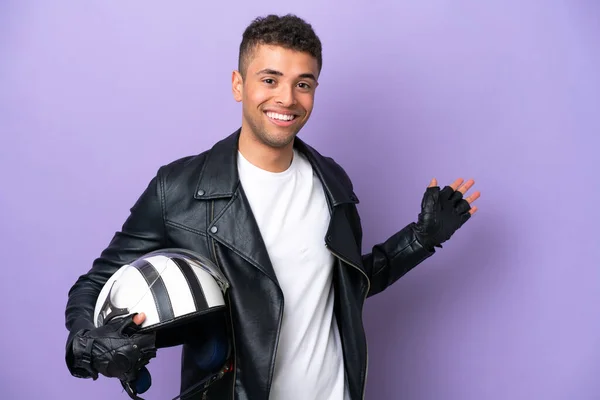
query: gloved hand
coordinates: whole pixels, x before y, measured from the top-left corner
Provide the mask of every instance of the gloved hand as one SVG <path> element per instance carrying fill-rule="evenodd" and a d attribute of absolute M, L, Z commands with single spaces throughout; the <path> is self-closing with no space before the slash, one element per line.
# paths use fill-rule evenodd
<path fill-rule="evenodd" d="M 93 329 L 84 331 L 76 335 L 73 342 L 73 356 L 78 368 L 85 368 L 95 380 L 99 374 L 109 377 L 114 377 L 124 382 L 129 382 L 135 380 L 140 369 L 147 364 L 156 356 L 156 349 L 155 345 L 156 337 L 155 333 L 138 333 L 140 326 L 134 322 L 133 316 L 123 318 L 115 320 L 103 326 Z"/>
<path fill-rule="evenodd" d="M 462 183 L 462 179 L 458 179 L 451 186 L 446 186 L 442 189 L 437 185 L 437 181 L 433 179 L 430 185 L 427 189 L 423 197 L 421 205 L 421 211 L 415 226 L 415 232 L 419 240 L 423 246 L 429 249 L 436 247 L 442 248 L 441 244 L 448 240 L 471 216 L 476 211 L 476 207 L 471 208 L 471 203 L 481 194 L 477 192 L 465 199 L 463 198 L 463 194 L 474 184 L 474 180 L 469 180 L 464 186 L 458 187 Z"/>

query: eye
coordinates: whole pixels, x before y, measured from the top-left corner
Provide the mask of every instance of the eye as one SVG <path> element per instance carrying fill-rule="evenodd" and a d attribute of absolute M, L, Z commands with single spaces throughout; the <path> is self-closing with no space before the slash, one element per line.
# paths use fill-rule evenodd
<path fill-rule="evenodd" d="M 263 80 L 263 82 L 269 85 L 273 84 L 274 83 L 275 83 L 274 79 L 270 78 L 267 78 Z"/>
<path fill-rule="evenodd" d="M 298 84 L 299 87 L 303 89 L 309 89 L 311 88 L 309 84 L 302 82 Z"/>

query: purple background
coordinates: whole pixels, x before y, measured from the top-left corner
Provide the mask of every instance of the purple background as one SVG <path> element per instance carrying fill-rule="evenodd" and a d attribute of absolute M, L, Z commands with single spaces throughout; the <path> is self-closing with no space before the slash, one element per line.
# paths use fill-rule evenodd
<path fill-rule="evenodd" d="M 189 154 L 201 152 L 239 126 L 241 108 L 232 98 L 230 80 L 242 31 L 255 15 L 295 12 L 312 22 L 324 43 L 324 66 L 312 119 L 300 135 L 343 165 L 355 181 L 365 233 L 365 250 L 416 218 L 422 194 L 431 176 L 446 184 L 458 177 L 475 178 L 482 194 L 479 213 L 439 253 L 367 304 L 364 315 L 371 349 L 367 399 L 440 400 L 590 400 L 600 398 L 600 273 L 598 153 L 600 149 L 600 7 L 596 1 L 353 1 L 325 2 L 308 0 L 286 8 L 271 1 L 200 2 L 95 1 L 33 2 L 4 0 L 0 4 L 0 195 L 2 336 L 0 344 L 0 398 L 5 399 L 127 399 L 117 381 L 72 379 L 64 364 L 64 312 L 67 290 L 105 246 L 127 216 L 130 207 L 160 165 Z M 179 349 L 168 349 L 150 364 L 155 382 L 146 399 L 164 399 L 176 392 L 179 381 Z"/>

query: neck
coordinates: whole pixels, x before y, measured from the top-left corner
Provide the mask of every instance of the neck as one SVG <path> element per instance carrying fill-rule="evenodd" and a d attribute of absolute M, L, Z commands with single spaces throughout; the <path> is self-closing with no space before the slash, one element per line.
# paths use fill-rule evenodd
<path fill-rule="evenodd" d="M 253 134 L 245 132 L 242 128 L 239 139 L 238 148 L 241 154 L 253 165 L 266 171 L 275 173 L 282 172 L 288 169 L 292 161 L 293 155 L 293 141 L 289 144 L 280 148 L 274 148 L 260 141 Z"/>

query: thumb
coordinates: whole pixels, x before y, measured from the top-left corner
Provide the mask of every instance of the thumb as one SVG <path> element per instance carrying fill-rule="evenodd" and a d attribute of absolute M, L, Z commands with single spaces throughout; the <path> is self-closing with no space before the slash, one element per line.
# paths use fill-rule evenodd
<path fill-rule="evenodd" d="M 430 182 L 429 187 L 433 187 L 437 186 L 437 180 L 436 178 L 432 178 L 432 180 Z"/>
<path fill-rule="evenodd" d="M 146 316 L 145 315 L 142 311 L 141 313 L 139 313 L 133 317 L 133 322 L 138 325 L 141 325 L 145 319 Z"/>

